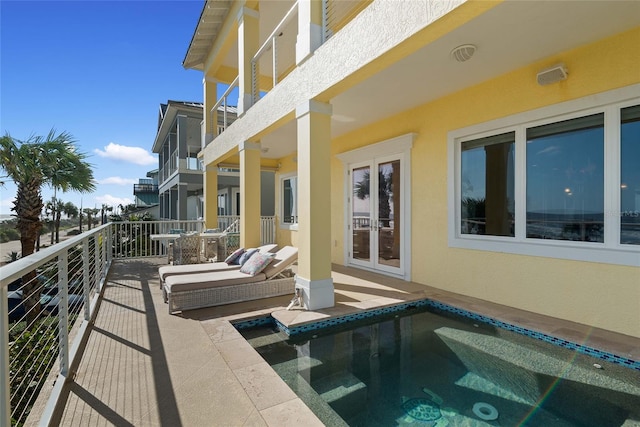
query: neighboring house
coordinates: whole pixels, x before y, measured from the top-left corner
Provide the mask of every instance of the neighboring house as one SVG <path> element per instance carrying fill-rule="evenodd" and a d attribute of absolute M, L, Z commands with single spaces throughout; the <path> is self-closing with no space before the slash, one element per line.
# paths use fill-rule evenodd
<path fill-rule="evenodd" d="M 135 203 L 136 207 L 149 206 L 158 204 L 159 197 L 158 190 L 158 169 L 156 169 L 147 173 L 147 178 L 140 178 L 138 184 L 134 184 L 133 192 L 135 199 Z"/>
<path fill-rule="evenodd" d="M 204 218 L 203 203 L 203 176 L 201 164 L 198 155 L 202 148 L 203 104 L 195 102 L 170 101 L 160 105 L 158 124 L 158 132 L 151 151 L 159 154 L 159 168 L 157 172 L 159 211 L 159 219 L 190 220 Z M 221 205 L 220 215 L 239 215 L 239 176 L 237 165 L 226 166 L 220 167 L 220 177 L 217 184 L 216 193 Z M 262 214 L 273 216 L 274 212 L 273 189 L 274 175 L 273 171 L 262 171 L 263 199 Z M 224 115 L 224 107 L 219 108 L 219 124 L 215 131 L 222 132 L 226 123 L 231 123 L 236 119 L 235 107 L 228 106 Z M 210 228 L 217 228 L 217 221 L 211 224 Z"/>
<path fill-rule="evenodd" d="M 134 184 L 133 191 L 135 199 L 135 205 L 136 209 L 133 213 L 137 216 L 141 216 L 147 214 L 153 218 L 158 219 L 160 215 L 158 189 L 158 169 L 156 169 L 151 171 L 147 172 L 147 178 L 140 178 L 138 184 Z"/>
<path fill-rule="evenodd" d="M 276 168 L 278 243 L 299 246 L 297 280 L 309 309 L 333 306 L 332 263 L 364 269 L 517 308 L 640 337 L 640 6 L 640 2 L 612 1 L 605 2 L 325 1 L 261 1 L 250 3 L 207 0 L 182 65 L 204 72 L 204 110 L 210 112 L 218 100 L 217 83 L 238 86 L 238 119 L 212 140 L 214 119 L 204 125 L 202 159 L 206 167 L 205 182 L 216 189 L 219 164 L 239 164 L 242 246 L 257 245 L 260 195 L 254 184 L 262 167 Z M 205 220 L 214 221 L 218 212 L 216 192 L 205 191 Z"/>

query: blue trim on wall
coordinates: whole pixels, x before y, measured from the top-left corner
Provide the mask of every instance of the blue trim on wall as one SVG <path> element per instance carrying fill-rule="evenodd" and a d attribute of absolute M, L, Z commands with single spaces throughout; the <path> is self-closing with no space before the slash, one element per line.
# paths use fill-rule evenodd
<path fill-rule="evenodd" d="M 239 322 L 232 325 L 237 329 L 244 329 L 256 326 L 274 325 L 289 336 L 292 336 L 346 323 L 398 312 L 411 308 L 428 307 L 455 314 L 507 330 L 568 349 L 609 362 L 640 371 L 640 362 L 584 345 L 511 324 L 436 301 L 425 299 L 356 313 L 289 328 L 270 316 Z"/>

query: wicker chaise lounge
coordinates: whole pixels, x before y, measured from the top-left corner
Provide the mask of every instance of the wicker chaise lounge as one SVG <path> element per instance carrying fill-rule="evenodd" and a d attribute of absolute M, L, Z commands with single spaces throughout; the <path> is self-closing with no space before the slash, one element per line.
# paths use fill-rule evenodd
<path fill-rule="evenodd" d="M 214 262 L 212 263 L 208 263 L 184 265 L 167 265 L 159 267 L 158 271 L 160 280 L 160 287 L 162 287 L 166 278 L 170 276 L 176 275 L 201 273 L 225 270 L 238 270 L 241 266 L 238 264 L 228 264 L 225 262 Z M 278 247 L 276 244 L 267 244 L 256 248 L 263 253 L 271 252 Z"/>
<path fill-rule="evenodd" d="M 283 275 L 284 270 L 291 266 L 297 259 L 298 249 L 290 246 L 285 246 L 276 253 L 274 259 L 263 271 L 252 276 L 237 269 L 200 273 L 175 275 L 166 277 L 163 286 L 163 295 L 171 314 L 181 311 L 227 304 L 289 294 L 293 295 L 295 278 L 290 275 Z"/>

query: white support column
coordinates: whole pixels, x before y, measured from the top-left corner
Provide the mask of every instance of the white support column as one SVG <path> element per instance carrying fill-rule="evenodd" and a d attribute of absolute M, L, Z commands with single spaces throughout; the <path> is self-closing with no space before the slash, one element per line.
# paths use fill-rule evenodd
<path fill-rule="evenodd" d="M 330 165 L 331 125 L 331 105 L 310 100 L 296 108 L 298 160 L 298 247 L 299 251 L 296 287 L 302 289 L 304 307 L 313 310 L 331 307 L 334 305 L 334 288 L 331 273 L 331 215 L 329 215 L 331 202 L 331 174 Z"/>
<path fill-rule="evenodd" d="M 298 0 L 298 33 L 296 45 L 296 64 L 299 65 L 310 56 L 322 43 L 322 1 L 318 0 Z"/>
<path fill-rule="evenodd" d="M 238 59 L 239 81 L 239 91 L 237 111 L 238 111 L 238 118 L 250 108 L 253 103 L 252 76 L 251 64 L 253 56 L 256 54 L 259 47 L 259 13 L 255 10 L 244 7 L 240 11 L 238 15 Z"/>
<path fill-rule="evenodd" d="M 188 219 L 188 211 L 187 207 L 188 193 L 188 185 L 185 183 L 178 183 L 177 188 L 177 219 L 182 221 Z"/>

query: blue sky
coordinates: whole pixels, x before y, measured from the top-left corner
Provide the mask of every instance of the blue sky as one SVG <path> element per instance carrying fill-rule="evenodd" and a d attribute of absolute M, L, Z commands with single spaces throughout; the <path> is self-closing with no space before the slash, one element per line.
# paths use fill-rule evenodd
<path fill-rule="evenodd" d="M 202 101 L 202 72 L 185 69 L 181 66 L 204 3 L 200 0 L 166 1 L 13 1 L 1 0 L 0 5 L 0 131 L 23 141 L 32 135 L 47 135 L 51 128 L 72 133 L 79 149 L 89 155 L 88 162 L 92 164 L 98 188 L 92 194 L 67 193 L 57 194 L 60 199 L 88 207 L 133 203 L 133 185 L 149 171 L 158 168 L 157 156 L 150 152 L 156 134 L 159 105 L 167 100 Z M 9 214 L 17 189 L 11 182 L 0 190 L 0 214 Z M 42 191 L 45 202 L 51 198 L 53 191 L 46 186 Z"/>

